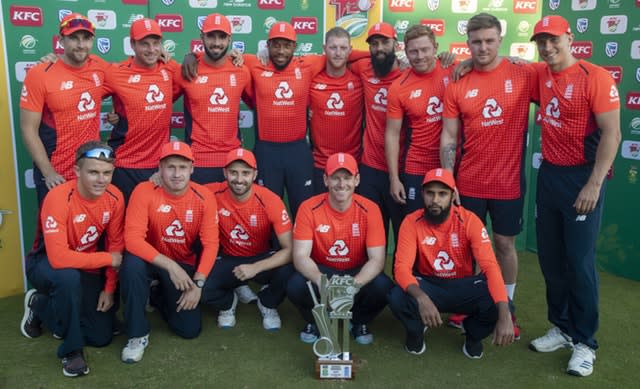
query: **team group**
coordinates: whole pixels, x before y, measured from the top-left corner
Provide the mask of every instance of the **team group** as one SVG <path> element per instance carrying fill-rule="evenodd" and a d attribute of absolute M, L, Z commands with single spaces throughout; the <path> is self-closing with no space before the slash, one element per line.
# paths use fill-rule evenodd
<path fill-rule="evenodd" d="M 369 52 L 352 51 L 348 32 L 334 27 L 325 36 L 324 55 L 294 56 L 296 33 L 288 22 L 276 22 L 268 33 L 267 58 L 228 52 L 232 39 L 230 22 L 220 13 L 207 16 L 200 31 L 205 53 L 186 56 L 183 65 L 161 60 L 162 32 L 154 20 L 143 18 L 132 23 L 130 33 L 134 56 L 114 65 L 90 54 L 95 32 L 92 22 L 75 12 L 60 21 L 60 43 L 65 50 L 57 61 L 41 63 L 27 72 L 20 98 L 22 138 L 34 162 L 34 175 L 40 208 L 38 232 L 25 266 L 31 288 L 25 296 L 21 332 L 30 339 L 41 335 L 43 325 L 62 341 L 57 351 L 66 377 L 89 374 L 82 347 L 109 345 L 121 296 L 128 341 L 122 351 L 123 363 L 140 362 L 149 343 L 150 326 L 145 312 L 156 308 L 174 333 L 185 338 L 196 338 L 201 330 L 200 303 L 217 309 L 219 328 L 234 327 L 237 301 L 257 303 L 265 330 L 279 330 L 281 323 L 277 308 L 287 296 L 306 320 L 299 339 L 310 344 L 320 337 L 311 312 L 313 302 L 306 283 L 311 280 L 317 289 L 322 275 L 352 275 L 359 288 L 354 300 L 351 333 L 357 343 L 372 344 L 369 324 L 387 305 L 406 328 L 405 348 L 408 353 L 423 354 L 426 328 L 442 325 L 441 311 L 450 313 L 449 324 L 465 329 L 464 355 L 474 359 L 483 356 L 482 340 L 493 333 L 493 344 L 507 345 L 520 337 L 513 304 L 517 274 L 515 238 L 522 229 L 524 190 L 524 157 L 530 102 L 540 105 L 543 156 L 536 196 L 536 223 L 540 266 L 546 283 L 548 316 L 553 328 L 529 344 L 537 352 L 573 349 L 566 372 L 579 376 L 591 375 L 597 347 L 598 293 L 595 254 L 606 177 L 620 143 L 619 98 L 613 81 L 606 70 L 571 56 L 572 35 L 568 22 L 560 16 L 545 16 L 536 24 L 533 36 L 543 62 L 533 64 L 500 57 L 501 25 L 493 15 L 482 13 L 469 18 L 467 30 L 471 59 L 451 67 L 449 55 L 436 56 L 438 46 L 431 28 L 418 24 L 407 29 L 404 39 L 408 70 L 397 57 L 397 36 L 391 24 L 377 23 L 368 31 Z M 257 112 L 256 141 L 253 152 L 242 148 L 237 124 L 241 100 Z M 168 140 L 172 99 L 184 98 L 185 142 Z M 113 96 L 113 128 L 107 145 L 98 141 L 101 99 Z M 390 224 L 396 238 L 392 280 L 385 274 L 386 240 Z M 495 252 L 484 222 L 490 215 Z M 256 296 L 247 284 L 248 280 L 262 285 Z M 290 214 L 282 200 L 286 190 Z"/>

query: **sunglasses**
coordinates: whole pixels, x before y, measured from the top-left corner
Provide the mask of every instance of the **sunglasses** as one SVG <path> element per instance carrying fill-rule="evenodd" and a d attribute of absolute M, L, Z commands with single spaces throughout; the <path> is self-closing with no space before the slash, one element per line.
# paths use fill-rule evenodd
<path fill-rule="evenodd" d="M 115 154 L 112 150 L 105 148 L 95 148 L 87 151 L 82 154 L 78 159 L 79 160 L 85 158 L 89 158 L 94 159 L 111 161 L 115 158 Z"/>
<path fill-rule="evenodd" d="M 92 22 L 86 19 L 78 18 L 74 18 L 76 19 L 72 19 L 64 21 L 60 26 L 60 30 L 63 30 L 65 28 L 71 28 L 82 27 L 91 31 L 95 30 L 95 28 Z"/>

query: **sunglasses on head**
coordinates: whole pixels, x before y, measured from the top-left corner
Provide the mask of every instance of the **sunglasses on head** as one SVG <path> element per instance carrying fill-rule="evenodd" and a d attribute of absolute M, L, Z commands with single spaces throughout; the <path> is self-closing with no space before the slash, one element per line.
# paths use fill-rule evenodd
<path fill-rule="evenodd" d="M 105 148 L 96 148 L 86 151 L 77 159 L 88 158 L 111 161 L 115 158 L 115 154 L 112 150 Z"/>
<path fill-rule="evenodd" d="M 61 30 L 68 27 L 69 28 L 81 27 L 85 28 L 89 30 L 94 30 L 94 26 L 92 22 L 86 19 L 78 18 L 74 18 L 76 19 L 71 19 L 64 22 L 60 25 L 60 30 Z"/>

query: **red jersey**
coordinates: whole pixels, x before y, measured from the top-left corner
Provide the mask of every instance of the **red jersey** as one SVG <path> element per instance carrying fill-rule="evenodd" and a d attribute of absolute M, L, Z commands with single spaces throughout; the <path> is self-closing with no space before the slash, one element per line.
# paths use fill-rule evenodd
<path fill-rule="evenodd" d="M 417 73 L 411 69 L 402 76 L 394 81 L 389 90 L 387 113 L 387 118 L 402 120 L 405 119 L 404 125 L 412 130 L 405 162 L 405 173 L 422 176 L 429 170 L 440 167 L 439 149 L 440 145 L 440 137 L 442 130 L 442 118 L 444 94 L 445 89 L 449 82 L 451 70 L 454 66 L 447 69 L 442 68 L 440 61 L 436 61 L 435 69 L 427 73 Z"/>
<path fill-rule="evenodd" d="M 310 131 L 313 149 L 314 166 L 323 169 L 329 156 L 339 152 L 348 153 L 360 161 L 363 120 L 363 88 L 360 79 L 347 69 L 341 77 L 332 77 L 324 71 L 314 77 L 310 92 L 309 116 L 310 120 Z"/>
<path fill-rule="evenodd" d="M 497 262 L 488 233 L 480 219 L 472 212 L 462 207 L 452 205 L 450 217 L 440 225 L 429 224 L 424 217 L 424 209 L 418 210 L 406 216 L 401 225 L 399 233 L 394 265 L 394 273 L 396 281 L 405 292 L 409 285 L 418 284 L 416 275 L 428 277 L 451 278 L 462 278 L 474 275 L 474 259 L 478 263 L 487 280 L 490 293 L 495 303 L 508 301 L 500 267 Z"/>
<path fill-rule="evenodd" d="M 227 256 L 250 257 L 266 253 L 271 250 L 271 240 L 273 231 L 278 235 L 291 231 L 291 222 L 283 201 L 275 194 L 265 187 L 253 184 L 251 196 L 243 202 L 236 200 L 230 192 L 227 182 L 221 182 L 204 185 L 214 193 L 218 207 L 218 217 L 221 251 Z"/>
<path fill-rule="evenodd" d="M 381 78 L 375 75 L 370 59 L 362 59 L 353 63 L 350 68 L 355 74 L 359 75 L 362 81 L 364 90 L 365 120 L 366 124 L 364 129 L 362 163 L 370 167 L 387 172 L 388 170 L 385 154 L 385 138 L 387 105 L 389 88 L 393 82 L 401 76 L 403 72 L 396 68 L 385 76 Z M 401 146 L 399 160 L 402 161 L 404 154 L 404 147 Z M 400 146 L 405 144 L 403 131 L 401 133 Z"/>
<path fill-rule="evenodd" d="M 123 252 L 124 248 L 123 232 L 125 207 L 123 194 L 114 186 L 110 184 L 103 195 L 93 200 L 83 198 L 79 193 L 77 187 L 77 180 L 71 180 L 51 189 L 44 199 L 40 215 L 46 254 L 53 269 L 72 268 L 95 272 L 102 268 L 106 268 L 106 282 L 104 290 L 111 293 L 115 291 L 117 280 L 117 274 L 112 267 L 112 257 L 110 252 Z M 97 251 L 97 245 L 104 237 L 105 251 Z"/>
<path fill-rule="evenodd" d="M 600 137 L 600 133 L 594 116 L 620 108 L 620 101 L 615 82 L 605 69 L 585 61 L 579 60 L 576 64 L 558 73 L 551 72 L 546 64 L 535 64 L 539 79 L 540 109 L 542 132 L 542 153 L 543 159 L 555 165 L 568 166 L 580 165 L 594 162 Z"/>
<path fill-rule="evenodd" d="M 137 185 L 132 194 L 128 205 L 125 226 L 125 242 L 127 251 L 149 262 L 161 253 L 175 261 L 196 267 L 197 272 L 207 276 L 213 266 L 217 255 L 218 244 L 217 208 L 215 198 L 211 192 L 201 185 L 191 182 L 187 191 L 179 196 L 170 195 L 160 186 L 156 186 L 150 182 L 144 182 Z M 198 239 L 203 248 L 198 264 L 194 246 Z"/>
<path fill-rule="evenodd" d="M 176 62 L 172 61 L 167 64 L 160 62 L 152 68 L 143 67 L 136 64 L 135 60 L 131 57 L 121 63 L 112 65 L 106 75 L 105 82 L 105 87 L 113 96 L 113 104 L 115 112 L 120 116 L 119 122 L 112 131 L 109 142 L 116 152 L 117 158 L 115 162 L 116 167 L 143 169 L 156 168 L 160 157 L 160 149 L 169 139 L 172 108 L 172 93 L 174 73 L 180 71 Z"/>
<path fill-rule="evenodd" d="M 330 205 L 327 192 L 310 198 L 302 203 L 297 213 L 293 234 L 293 240 L 313 240 L 311 258 L 318 264 L 341 270 L 347 270 L 362 266 L 367 260 L 367 248 L 385 246 L 386 242 L 385 231 L 380 210 L 375 203 L 360 195 L 354 193 L 351 206 L 344 212 L 335 211 Z"/>
<path fill-rule="evenodd" d="M 84 65 L 78 68 L 67 65 L 61 59 L 54 63 L 41 63 L 28 70 L 23 86 L 20 99 L 20 109 L 42 113 L 39 134 L 51 164 L 58 174 L 69 180 L 76 178 L 74 171 L 75 153 L 79 146 L 89 141 L 99 140 L 101 101 L 106 92 L 104 88 L 105 75 L 109 64 L 92 54 Z"/>
<path fill-rule="evenodd" d="M 459 81 L 449 85 L 445 93 L 445 104 L 443 116 L 447 118 L 459 118 L 461 122 L 461 158 L 457 169 L 456 182 L 460 194 L 471 197 L 504 200 L 518 199 L 522 194 L 523 168 L 524 153 L 528 123 L 529 104 L 537 87 L 537 78 L 533 66 L 514 64 L 503 58 L 495 69 L 488 71 L 473 70 Z"/>
<path fill-rule="evenodd" d="M 240 110 L 240 102 L 244 95 L 245 100 L 250 100 L 253 90 L 251 76 L 246 66 L 235 67 L 229 57 L 221 67 L 210 66 L 200 55 L 197 64 L 197 78 L 190 82 L 185 80 L 179 72 L 176 78 L 176 93 L 183 93 L 184 97 L 185 134 L 186 143 L 190 143 L 197 167 L 223 167 L 228 152 L 241 147 L 240 135 L 238 127 L 238 118 Z"/>
<path fill-rule="evenodd" d="M 279 71 L 270 63 L 265 66 L 260 63 L 256 56 L 245 54 L 243 58 L 245 63 L 250 70 L 253 82 L 255 104 L 257 115 L 257 139 L 263 141 L 284 143 L 304 139 L 307 131 L 307 109 L 311 79 L 325 67 L 325 56 L 311 55 L 300 57 L 294 57 L 285 69 Z"/>

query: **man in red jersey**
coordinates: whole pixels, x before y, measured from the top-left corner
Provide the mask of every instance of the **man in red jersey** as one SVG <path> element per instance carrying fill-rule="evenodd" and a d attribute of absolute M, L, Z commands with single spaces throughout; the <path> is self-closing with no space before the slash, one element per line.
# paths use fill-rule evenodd
<path fill-rule="evenodd" d="M 229 328 L 236 324 L 235 311 L 238 299 L 234 292 L 238 285 L 251 280 L 263 285 L 258 296 L 257 305 L 263 317 L 263 328 L 271 331 L 280 329 L 281 321 L 276 307 L 285 299 L 287 282 L 293 270 L 291 263 L 292 240 L 291 233 L 291 222 L 282 200 L 267 188 L 253 184 L 257 176 L 257 165 L 254 155 L 250 151 L 239 148 L 228 153 L 224 170 L 225 182 L 205 185 L 214 193 L 217 200 L 221 253 L 212 271 L 203 291 L 202 302 L 211 305 L 220 310 L 218 318 L 218 327 Z M 279 248 L 274 248 L 271 243 L 273 233 L 277 238 Z"/>
<path fill-rule="evenodd" d="M 498 55 L 501 40 L 501 24 L 495 16 L 483 13 L 470 18 L 467 27 L 468 41 L 473 69 L 461 80 L 448 86 L 446 90 L 443 117 L 443 129 L 440 148 L 442 166 L 451 171 L 455 170 L 461 205 L 475 213 L 485 224 L 487 213 L 491 216 L 492 228 L 497 258 L 501 268 L 510 300 L 514 298 L 517 275 L 517 255 L 514 241 L 521 230 L 525 190 L 524 159 L 530 102 L 534 90 L 537 86 L 535 71 L 531 65 L 515 64 Z M 458 166 L 456 166 L 456 153 L 459 138 L 461 141 Z M 516 340 L 519 336 L 519 330 L 516 326 Z"/>
<path fill-rule="evenodd" d="M 357 162 L 353 156 L 345 153 L 337 153 L 328 158 L 325 168 L 324 182 L 329 192 L 320 194 L 309 199 L 302 204 L 294 226 L 293 260 L 296 271 L 290 279 L 287 288 L 287 294 L 291 302 L 299 309 L 306 324 L 299 338 L 306 343 L 313 343 L 320 335 L 314 322 L 311 310 L 314 305 L 306 283 L 308 279 L 313 282 L 317 295 L 322 273 L 328 276 L 337 275 L 351 275 L 360 289 L 355 297 L 353 307 L 352 334 L 356 342 L 369 345 L 373 340 L 373 335 L 369 330 L 368 325 L 385 307 L 387 294 L 392 287 L 392 281 L 384 274 L 385 254 L 385 237 L 380 210 L 376 204 L 364 197 L 353 193 L 360 180 Z"/>
<path fill-rule="evenodd" d="M 398 285 L 389 293 L 389 305 L 393 313 L 402 323 L 406 330 L 405 348 L 407 352 L 418 355 L 425 352 L 424 333 L 428 327 L 437 327 L 443 323 L 439 312 L 459 312 L 467 314 L 464 324 L 466 338 L 462 350 L 467 357 L 478 360 L 483 354 L 482 340 L 494 331 L 493 344 L 505 345 L 513 342 L 514 336 L 508 301 L 500 269 L 496 260 L 488 234 L 482 222 L 474 213 L 454 204 L 455 179 L 450 171 L 439 168 L 429 171 L 424 177 L 422 191 L 424 208 L 407 215 L 403 221 L 398 239 L 394 273 Z M 474 275 L 474 262 L 478 263 L 482 273 Z"/>
<path fill-rule="evenodd" d="M 450 79 L 451 68 L 445 70 L 436 56 L 438 46 L 433 31 L 426 25 L 414 25 L 407 30 L 404 37 L 405 51 L 412 69 L 394 81 L 389 90 L 385 138 L 385 150 L 391 194 L 396 202 L 403 205 L 405 215 L 422 207 L 422 200 L 420 194 L 421 183 L 425 173 L 434 168 L 440 167 L 439 152 L 443 105 L 444 91 Z M 400 136 L 403 125 L 411 130 L 404 171 L 399 170 Z"/>
<path fill-rule="evenodd" d="M 149 298 L 152 306 L 158 309 L 175 334 L 188 339 L 197 337 L 201 329 L 201 313 L 198 305 L 206 279 L 215 261 L 218 249 L 217 207 L 214 195 L 203 186 L 190 181 L 194 160 L 191 150 L 186 143 L 175 141 L 163 145 L 160 155 L 159 170 L 160 186 L 150 181 L 139 184 L 133 192 L 128 206 L 125 227 L 125 241 L 127 252 L 124 257 L 120 274 L 127 334 L 130 339 L 122 351 L 122 362 L 131 363 L 140 361 L 149 342 L 149 323 L 145 315 L 145 305 Z M 150 293 L 150 279 L 159 279 L 159 285 Z"/>
<path fill-rule="evenodd" d="M 78 147 L 87 141 L 99 139 L 100 115 L 101 101 L 105 91 L 103 87 L 107 63 L 89 54 L 93 43 L 95 26 L 83 15 L 72 13 L 63 18 L 59 27 L 59 41 L 64 50 L 61 60 L 54 63 L 41 63 L 29 70 L 24 82 L 20 99 L 20 124 L 23 141 L 34 162 L 33 178 L 36 186 L 38 204 L 42 204 L 43 199 L 48 190 L 74 177 L 74 155 Z"/>
<path fill-rule="evenodd" d="M 113 95 L 113 106 L 120 119 L 111 132 L 109 144 L 117 153 L 116 170 L 112 181 L 123 193 L 127 202 L 133 190 L 138 183 L 145 181 L 156 171 L 161 147 L 169 140 L 172 105 L 173 81 L 178 65 L 173 61 L 166 63 L 160 59 L 162 47 L 162 32 L 156 21 L 144 17 L 133 22 L 130 28 L 130 38 L 134 56 L 116 64 L 112 64 L 106 75 L 105 84 L 107 91 Z"/>
<path fill-rule="evenodd" d="M 64 182 L 51 189 L 44 200 L 41 211 L 41 226 L 43 233 L 27 257 L 25 268 L 28 280 L 35 288 L 28 291 L 25 297 L 25 311 L 21 324 L 21 331 L 24 336 L 31 338 L 40 336 L 42 323 L 63 339 L 56 353 L 62 361 L 64 375 L 70 377 L 88 374 L 89 369 L 84 357 L 83 346 L 104 347 L 112 341 L 112 326 L 115 315 L 114 294 L 118 276 L 116 270 L 121 264 L 124 246 L 123 233 L 125 207 L 123 197 L 118 189 L 110 183 L 114 167 L 114 155 L 111 148 L 97 141 L 90 141 L 80 146 L 76 151 L 74 168 L 76 179 Z"/>
<path fill-rule="evenodd" d="M 326 58 L 326 64 L 324 70 L 313 78 L 309 98 L 309 125 L 314 163 L 314 172 L 313 181 L 315 195 L 326 191 L 323 180 L 324 168 L 328 157 L 338 152 L 344 152 L 352 155 L 358 160 L 360 159 L 363 122 L 363 93 L 362 84 L 359 78 L 347 68 L 347 62 L 352 50 L 349 33 L 341 27 L 335 27 L 326 32 L 325 38 L 324 51 Z"/>
<path fill-rule="evenodd" d="M 549 352 L 562 348 L 574 348 L 566 371 L 571 375 L 586 376 L 592 374 L 598 345 L 595 336 L 598 326 L 598 277 L 595 266 L 596 245 L 602 218 L 606 176 L 614 161 L 621 140 L 620 121 L 620 101 L 615 82 L 605 69 L 575 58 L 570 52 L 574 37 L 566 20 L 559 16 L 544 16 L 535 26 L 533 36 L 541 58 L 545 63 L 538 67 L 543 162 L 538 175 L 536 201 L 536 227 L 539 262 L 545 280 L 548 318 L 554 327 L 543 336 L 533 340 L 528 347 L 537 352 Z"/>
<path fill-rule="evenodd" d="M 179 75 L 176 83 L 177 93 L 184 94 L 185 136 L 186 142 L 191 145 L 197 164 L 194 168 L 193 181 L 201 184 L 224 181 L 223 169 L 227 154 L 232 150 L 239 148 L 241 144 L 238 126 L 238 118 L 241 98 L 247 103 L 251 103 L 252 84 L 251 77 L 246 66 L 234 66 L 231 58 L 227 53 L 232 39 L 230 21 L 223 15 L 215 13 L 207 16 L 202 24 L 200 37 L 204 48 L 204 55 L 196 57 L 195 69 L 197 76 L 190 81 Z"/>

